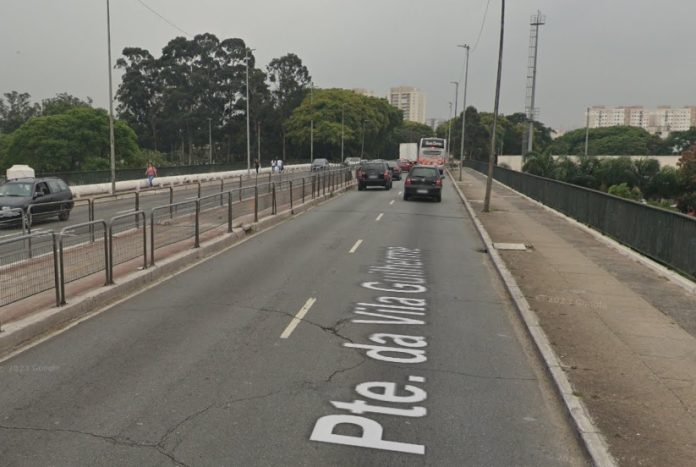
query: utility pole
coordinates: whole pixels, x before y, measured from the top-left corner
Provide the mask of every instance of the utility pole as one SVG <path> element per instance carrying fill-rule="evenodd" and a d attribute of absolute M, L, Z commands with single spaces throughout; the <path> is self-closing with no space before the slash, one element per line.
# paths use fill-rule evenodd
<path fill-rule="evenodd" d="M 452 115 L 452 102 L 449 102 L 449 115 L 450 117 L 448 121 L 448 126 L 447 147 L 447 151 L 449 154 L 449 150 L 451 138 Z"/>
<path fill-rule="evenodd" d="M 455 92 L 454 109 L 454 113 L 453 117 L 455 120 L 458 114 L 458 94 L 459 82 L 457 81 L 451 81 L 450 83 L 455 85 Z M 449 145 L 449 141 L 447 151 L 449 156 L 450 155 L 452 154 L 451 148 Z"/>
<path fill-rule="evenodd" d="M 250 154 L 251 150 L 250 145 L 250 118 L 249 91 L 249 52 L 252 52 L 256 49 L 248 49 L 247 47 L 245 60 L 246 66 L 246 116 L 247 148 L 247 175 L 249 175 L 251 169 Z"/>
<path fill-rule="evenodd" d="M 467 99 L 468 66 L 469 66 L 469 44 L 458 45 L 458 46 L 466 49 L 466 55 L 465 76 L 463 97 L 462 128 L 460 151 L 459 181 L 462 181 L 462 173 L 464 154 L 465 126 L 466 105 Z"/>
<path fill-rule="evenodd" d="M 535 108 L 535 94 L 537 70 L 538 43 L 539 27 L 545 24 L 545 16 L 538 11 L 536 15 L 532 16 L 530 22 L 531 29 L 530 33 L 528 66 L 527 81 L 527 106 L 526 110 L 528 122 L 528 130 L 526 136 L 526 146 L 523 142 L 522 150 L 524 155 L 533 151 L 534 125 L 535 115 L 537 111 Z"/>
<path fill-rule="evenodd" d="M 212 119 L 208 117 L 209 125 L 209 163 L 211 166 L 213 162 L 212 149 Z"/>
<path fill-rule="evenodd" d="M 586 158 L 588 155 L 588 151 L 589 131 L 589 122 L 590 110 L 589 106 L 586 110 L 586 128 L 585 141 L 584 154 Z"/>
<path fill-rule="evenodd" d="M 111 48 L 110 19 L 110 7 L 109 0 L 106 1 L 107 13 L 107 33 L 108 55 L 108 62 L 109 106 L 109 126 L 110 148 L 111 193 L 111 194 L 115 194 L 116 190 L 115 183 L 116 178 L 115 171 L 115 143 L 114 128 L 113 105 L 112 65 Z"/>
<path fill-rule="evenodd" d="M 313 82 L 310 85 L 310 109 L 311 113 L 310 128 L 310 162 L 313 162 L 313 156 L 314 152 L 313 149 L 314 134 L 313 105 L 313 87 L 314 89 Z"/>
<path fill-rule="evenodd" d="M 344 155 L 344 123 L 345 125 L 344 116 L 344 106 L 345 108 L 344 104 L 342 107 L 341 114 L 341 158 L 342 164 L 345 160 Z"/>
<path fill-rule="evenodd" d="M 261 122 L 257 120 L 257 159 L 260 165 L 261 159 Z"/>
<path fill-rule="evenodd" d="M 501 18 L 500 35 L 497 76 L 494 109 L 492 131 L 488 170 L 488 174 L 486 184 L 483 212 L 489 212 L 490 208 L 490 201 L 492 184 L 492 180 L 495 162 L 497 118 L 498 114 L 500 91 L 503 52 L 504 32 L 505 4 L 505 0 L 502 0 L 501 9 Z"/>

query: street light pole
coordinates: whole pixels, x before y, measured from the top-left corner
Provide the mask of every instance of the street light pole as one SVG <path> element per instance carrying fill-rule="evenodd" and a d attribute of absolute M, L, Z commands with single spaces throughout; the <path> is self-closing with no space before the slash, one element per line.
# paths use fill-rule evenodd
<path fill-rule="evenodd" d="M 364 152 L 365 134 L 365 120 L 362 120 L 362 134 L 361 153 L 361 158 L 362 160 L 364 156 Z"/>
<path fill-rule="evenodd" d="M 212 149 L 212 119 L 208 117 L 209 125 L 209 163 L 211 166 L 213 162 Z"/>
<path fill-rule="evenodd" d="M 449 152 L 450 143 L 451 139 L 451 135 L 452 117 L 452 102 L 449 102 L 449 114 L 448 125 L 447 146 L 447 151 Z"/>
<path fill-rule="evenodd" d="M 455 120 L 458 114 L 458 94 L 459 82 L 457 81 L 451 81 L 450 84 L 454 84 L 455 86 L 455 92 L 454 109 L 454 113 L 453 117 Z M 452 152 L 448 141 L 448 146 L 447 151 L 450 156 Z"/>
<path fill-rule="evenodd" d="M 313 82 L 310 85 L 310 110 L 311 114 L 310 129 L 310 162 L 313 162 L 313 156 L 314 152 L 313 149 L 314 131 L 313 110 L 313 87 L 314 89 Z"/>
<path fill-rule="evenodd" d="M 110 27 L 110 7 L 109 0 L 106 1 L 107 13 L 107 33 L 108 55 L 108 66 L 109 74 L 108 72 L 109 94 L 109 124 L 110 150 L 111 194 L 115 194 L 116 189 L 115 184 L 116 177 L 115 174 L 115 143 L 114 128 L 113 105 L 112 74 L 111 40 Z"/>
<path fill-rule="evenodd" d="M 490 212 L 490 201 L 492 185 L 492 180 L 495 162 L 496 142 L 496 130 L 499 104 L 502 64 L 503 52 L 504 30 L 505 6 L 505 0 L 502 0 L 501 9 L 500 41 L 499 43 L 498 62 L 496 87 L 493 118 L 491 142 L 487 177 L 485 194 L 483 212 Z"/>
<path fill-rule="evenodd" d="M 342 164 L 344 161 L 344 106 L 342 106 L 341 117 L 342 115 L 341 122 L 341 158 Z"/>
<path fill-rule="evenodd" d="M 462 173 L 464 154 L 465 126 L 466 105 L 467 97 L 468 68 L 469 62 L 469 47 L 468 43 L 463 45 L 458 45 L 458 47 L 465 48 L 466 52 L 465 76 L 463 97 L 462 128 L 460 151 L 459 181 L 462 181 Z"/>
<path fill-rule="evenodd" d="M 249 52 L 252 52 L 256 49 L 247 49 L 245 58 L 246 70 L 246 123 L 247 155 L 247 175 L 249 175 L 251 170 L 250 153 L 250 121 L 249 88 Z"/>
<path fill-rule="evenodd" d="M 586 130 L 585 139 L 584 154 L 586 158 L 588 155 L 588 151 L 589 131 L 589 124 L 590 108 L 588 107 L 586 111 Z"/>

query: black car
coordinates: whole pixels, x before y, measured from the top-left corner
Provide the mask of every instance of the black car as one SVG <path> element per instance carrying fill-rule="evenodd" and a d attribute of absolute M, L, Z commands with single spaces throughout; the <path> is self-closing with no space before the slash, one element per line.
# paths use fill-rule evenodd
<path fill-rule="evenodd" d="M 356 178 L 358 182 L 358 190 L 362 191 L 369 186 L 381 186 L 388 190 L 392 188 L 392 178 L 391 171 L 386 161 L 376 160 L 374 161 L 361 162 L 356 171 Z"/>
<path fill-rule="evenodd" d="M 73 196 L 68 186 L 62 179 L 51 178 L 22 178 L 9 181 L 0 186 L 0 221 L 18 219 L 22 216 L 16 209 L 21 209 L 24 213 L 31 214 L 27 219 L 28 224 L 33 219 L 57 216 L 62 221 L 68 220 L 73 204 L 72 200 Z M 31 211 L 28 210 L 31 204 Z"/>
<path fill-rule="evenodd" d="M 393 180 L 401 180 L 401 177 L 402 171 L 397 161 L 387 161 L 387 163 L 391 171 Z"/>
<path fill-rule="evenodd" d="M 311 166 L 311 171 L 319 171 L 329 169 L 330 165 L 328 159 L 322 158 L 317 158 L 312 161 Z"/>
<path fill-rule="evenodd" d="M 406 201 L 413 197 L 429 197 L 434 198 L 437 202 L 441 202 L 442 180 L 443 178 L 438 168 L 434 166 L 427 166 L 415 165 L 409 172 L 404 182 L 403 199 Z"/>

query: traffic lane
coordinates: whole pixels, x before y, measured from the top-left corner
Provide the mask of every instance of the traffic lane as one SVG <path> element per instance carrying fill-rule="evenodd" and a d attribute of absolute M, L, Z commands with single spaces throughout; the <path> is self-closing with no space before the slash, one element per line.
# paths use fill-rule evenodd
<path fill-rule="evenodd" d="M 330 385 L 325 387 L 324 412 L 311 411 L 315 417 L 356 415 L 349 409 L 340 410 L 330 404 L 337 403 L 347 407 L 359 400 L 371 405 L 372 414 L 363 406 L 357 416 L 379 422 L 385 440 L 407 443 L 392 449 L 374 449 L 375 444 L 360 440 L 361 448 L 328 442 L 316 449 L 331 457 L 331 465 L 408 465 L 422 463 L 430 465 L 586 465 L 585 458 L 550 388 L 534 352 L 527 349 L 526 336 L 509 320 L 514 319 L 502 292 L 493 285 L 495 278 L 480 250 L 481 243 L 452 189 L 446 186 L 442 203 L 427 201 L 406 202 L 397 201 L 369 231 L 363 233 L 363 241 L 346 265 L 357 291 L 342 295 L 340 289 L 329 289 L 337 294 L 326 302 L 353 304 L 333 318 L 323 310 L 316 315 L 322 328 L 335 328 L 350 344 L 366 347 L 343 349 L 354 358 L 336 372 Z M 374 316 L 379 297 L 408 294 L 367 290 L 364 281 L 376 282 L 380 275 L 369 271 L 369 266 L 379 267 L 381 255 L 393 246 L 421 251 L 428 290 L 422 295 L 427 303 L 425 315 Z M 371 340 L 378 332 L 423 337 L 427 340 L 427 361 L 413 364 L 386 362 L 365 356 L 368 351 L 378 351 L 384 345 Z M 358 385 L 379 382 L 394 383 L 403 397 L 422 388 L 428 397 L 419 403 L 387 403 L 373 400 L 358 391 Z M 397 317 L 424 320 L 424 324 L 374 324 L 354 321 L 389 321 Z M 306 326 L 298 329 L 297 339 L 306 340 L 316 329 Z M 424 447 L 424 459 L 414 459 L 412 454 L 397 451 Z M 385 407 L 401 411 L 399 415 L 379 414 Z M 419 408 L 427 410 L 427 416 L 417 417 Z M 325 430 L 318 433 L 318 437 L 330 438 Z"/>
<path fill-rule="evenodd" d="M 167 444 L 180 423 L 206 423 L 194 421 L 194 415 L 207 408 L 211 415 L 221 411 L 233 412 L 227 421 L 234 426 L 240 423 L 235 411 L 242 406 L 262 402 L 262 396 L 296 391 L 319 374 L 321 380 L 333 371 L 334 362 L 313 358 L 306 376 L 293 359 L 278 367 L 272 364 L 278 357 L 275 344 L 290 316 L 306 299 L 306 287 L 283 287 L 291 272 L 273 263 L 288 264 L 301 273 L 303 283 L 321 284 L 326 270 L 338 259 L 326 254 L 326 245 L 336 243 L 351 221 L 339 210 L 322 217 L 306 215 L 259 237 L 155 288 L 3 364 L 4 376 L 0 381 L 0 417 L 4 430 L 1 456 L 9 462 L 20 461 L 24 452 L 35 451 L 35 460 L 65 464 L 83 463 L 85 459 L 109 457 L 142 461 L 140 450 L 134 450 L 130 458 L 114 447 L 134 440 L 153 449 Z M 235 440 L 223 442 L 206 458 L 237 459 L 230 446 L 238 446 Z M 85 436 L 105 441 L 92 452 L 81 449 Z M 327 232 L 318 242 L 307 241 L 307 232 Z M 34 449 L 35 429 L 41 430 L 43 450 Z M 205 451 L 195 450 L 189 456 L 206 456 Z"/>

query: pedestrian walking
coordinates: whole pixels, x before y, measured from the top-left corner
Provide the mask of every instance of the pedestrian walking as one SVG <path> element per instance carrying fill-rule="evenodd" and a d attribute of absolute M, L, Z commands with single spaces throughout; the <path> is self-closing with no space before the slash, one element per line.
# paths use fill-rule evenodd
<path fill-rule="evenodd" d="M 279 171 L 281 174 L 284 168 L 284 164 L 282 159 L 279 159 L 277 162 L 278 173 Z"/>
<path fill-rule="evenodd" d="M 257 175 L 258 175 L 260 166 L 260 163 L 258 159 L 259 158 L 255 159 L 255 170 Z"/>
<path fill-rule="evenodd" d="M 147 178 L 147 181 L 148 187 L 152 187 L 154 178 L 157 176 L 157 170 L 153 164 L 152 162 L 148 162 L 147 167 L 145 174 Z"/>
<path fill-rule="evenodd" d="M 277 169 L 277 163 L 276 159 L 273 159 L 271 162 L 271 169 L 272 173 L 275 173 Z"/>

